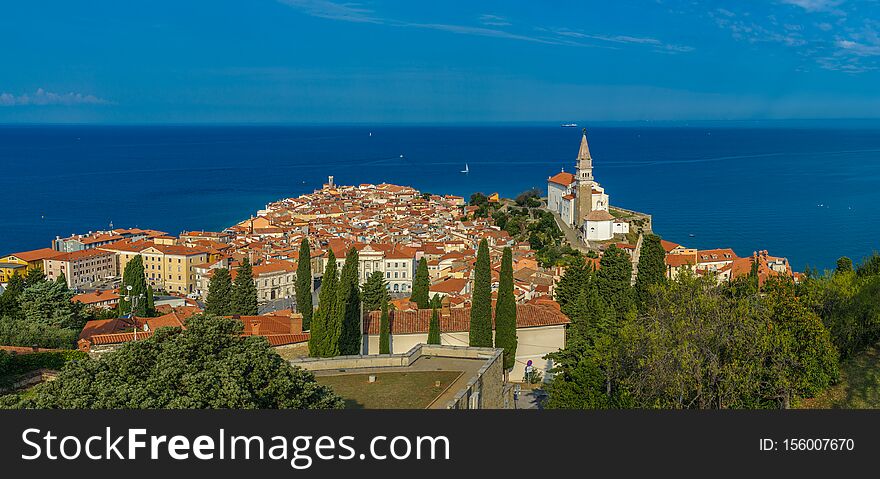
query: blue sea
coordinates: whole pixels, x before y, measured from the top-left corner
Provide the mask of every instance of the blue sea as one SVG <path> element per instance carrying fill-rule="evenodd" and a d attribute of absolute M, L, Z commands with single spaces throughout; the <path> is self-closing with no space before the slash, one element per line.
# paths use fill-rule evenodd
<path fill-rule="evenodd" d="M 338 184 L 387 182 L 413 186 L 423 191 L 467 196 L 476 191 L 513 196 L 534 186 L 546 191 L 546 178 L 562 169 L 572 172 L 582 129 L 550 126 L 123 126 L 0 126 L 0 163 L 3 191 L 0 254 L 49 246 L 52 238 L 115 226 L 159 229 L 174 234 L 191 229 L 217 230 L 245 218 L 270 201 L 313 191 L 333 174 Z M 760 248 L 789 258 L 796 270 L 808 265 L 830 269 L 839 255 L 859 259 L 880 248 L 880 128 L 835 125 L 761 126 L 716 124 L 696 126 L 595 126 L 588 131 L 595 176 L 611 196 L 611 204 L 652 214 L 656 232 L 666 239 L 697 248 L 731 247 L 742 256 Z M 470 174 L 459 173 L 467 163 Z"/>

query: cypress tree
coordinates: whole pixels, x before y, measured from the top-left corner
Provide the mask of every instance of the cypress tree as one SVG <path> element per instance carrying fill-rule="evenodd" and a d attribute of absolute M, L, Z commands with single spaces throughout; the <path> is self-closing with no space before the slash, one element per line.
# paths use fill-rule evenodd
<path fill-rule="evenodd" d="M 412 294 L 410 300 L 416 303 L 419 309 L 427 309 L 430 307 L 429 298 L 429 294 L 430 282 L 428 268 L 426 258 L 422 257 L 419 262 L 413 284 Z"/>
<path fill-rule="evenodd" d="M 615 310 L 620 320 L 633 308 L 633 293 L 631 284 L 632 274 L 632 265 L 629 255 L 619 248 L 612 244 L 604 253 L 600 261 L 600 267 L 596 274 L 597 285 L 600 296 L 606 300 L 607 304 Z"/>
<path fill-rule="evenodd" d="M 388 292 L 387 284 L 382 271 L 375 271 L 369 276 L 362 289 L 362 299 L 364 307 L 364 311 L 375 311 L 381 309 L 383 302 L 390 300 L 390 296 Z"/>
<path fill-rule="evenodd" d="M 565 269 L 562 277 L 555 288 L 555 298 L 564 311 L 567 305 L 574 301 L 579 297 L 582 290 L 588 279 L 591 267 L 588 267 L 583 257 L 578 256 Z"/>
<path fill-rule="evenodd" d="M 338 280 L 337 273 L 336 257 L 331 248 L 329 252 L 328 260 L 320 286 L 318 308 L 313 316 L 310 331 L 309 349 L 311 357 L 329 357 L 335 355 L 327 352 L 332 349 L 330 345 L 331 339 L 329 325 L 330 318 L 333 313 Z"/>
<path fill-rule="evenodd" d="M 487 241 L 483 239 L 479 244 L 474 273 L 474 282 L 470 315 L 469 334 L 469 345 L 479 347 L 493 347 L 492 330 L 491 289 L 491 280 L 490 261 Z"/>
<path fill-rule="evenodd" d="M 137 297 L 143 294 L 143 297 L 137 300 L 137 307 L 134 312 L 135 316 L 145 317 L 147 312 L 146 305 L 147 286 L 144 271 L 143 258 L 141 255 L 137 255 L 126 264 L 120 288 L 120 292 L 119 309 L 122 314 L 127 314 L 131 313 L 131 302 L 125 300 L 125 296 Z M 128 286 L 132 287 L 131 291 L 128 291 Z"/>
<path fill-rule="evenodd" d="M 638 269 L 635 286 L 635 292 L 639 305 L 640 310 L 643 310 L 649 296 L 649 289 L 652 285 L 663 284 L 667 281 L 665 273 L 666 269 L 665 259 L 666 253 L 662 246 L 659 235 L 650 234 L 644 237 L 639 258 Z"/>
<path fill-rule="evenodd" d="M 432 308 L 432 314 L 430 322 L 427 343 L 430 344 L 434 344 L 438 345 L 441 344 L 439 316 L 438 305 L 437 307 L 435 303 Z"/>
<path fill-rule="evenodd" d="M 232 290 L 232 314 L 251 316 L 258 314 L 257 297 L 257 292 L 253 277 L 252 268 L 249 260 L 246 256 L 237 270 Z"/>
<path fill-rule="evenodd" d="M 206 313 L 217 316 L 227 316 L 232 314 L 232 306 L 231 302 L 232 294 L 232 281 L 229 272 L 226 268 L 219 268 L 214 271 L 209 284 L 208 294 L 206 300 Z"/>
<path fill-rule="evenodd" d="M 515 363 L 517 344 L 516 321 L 516 303 L 514 293 L 512 257 L 512 250 L 507 246 L 503 251 L 495 316 L 495 348 L 504 348 L 504 358 L 503 363 L 505 369 L 512 369 Z"/>
<path fill-rule="evenodd" d="M 352 247 L 347 254 L 340 277 L 339 287 L 337 293 L 334 327 L 339 331 L 338 340 L 338 354 L 345 355 L 355 355 L 360 354 L 362 345 L 361 318 L 360 313 L 361 307 L 358 280 L 358 251 Z"/>
<path fill-rule="evenodd" d="M 299 249 L 298 262 L 296 277 L 296 297 L 297 311 L 303 315 L 303 330 L 309 330 L 313 316 L 312 291 L 313 284 L 311 266 L 311 256 L 309 243 L 307 239 L 303 238 Z"/>
<path fill-rule="evenodd" d="M 433 309 L 434 308 L 438 309 L 442 307 L 442 300 L 439 294 L 440 293 L 435 293 L 431 300 L 431 306 L 429 306 Z"/>
<path fill-rule="evenodd" d="M 381 305 L 380 330 L 379 347 L 379 354 L 391 354 L 390 345 L 390 322 L 388 308 L 388 301 L 383 301 Z"/>
<path fill-rule="evenodd" d="M 152 285 L 147 286 L 147 292 L 145 300 L 146 311 L 148 316 L 156 316 L 156 312 L 154 302 L 154 291 Z"/>

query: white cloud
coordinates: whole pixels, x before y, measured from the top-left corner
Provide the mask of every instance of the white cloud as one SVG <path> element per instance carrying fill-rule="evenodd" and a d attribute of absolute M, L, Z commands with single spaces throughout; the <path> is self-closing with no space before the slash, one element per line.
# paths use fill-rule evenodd
<path fill-rule="evenodd" d="M 33 94 L 26 94 L 16 95 L 5 92 L 0 93 L 0 106 L 37 106 L 60 105 L 68 106 L 77 105 L 97 105 L 110 103 L 105 100 L 92 95 L 73 92 L 61 93 L 56 93 L 47 91 L 39 87 Z"/>
<path fill-rule="evenodd" d="M 800 7 L 809 12 L 831 11 L 836 7 L 843 3 L 843 0 L 781 0 L 781 3 L 792 5 Z"/>
<path fill-rule="evenodd" d="M 277 0 L 281 3 L 299 9 L 304 13 L 316 17 L 348 22 L 367 23 L 397 27 L 427 29 L 467 35 L 502 38 L 553 45 L 563 45 L 585 47 L 597 47 L 602 45 L 575 41 L 571 39 L 596 40 L 603 42 L 626 44 L 640 44 L 652 46 L 657 52 L 674 53 L 693 51 L 693 47 L 667 44 L 655 39 L 622 35 L 596 35 L 566 30 L 553 30 L 540 27 L 533 27 L 533 31 L 546 32 L 550 34 L 516 33 L 503 28 L 512 25 L 506 18 L 492 14 L 482 14 L 479 19 L 483 26 L 475 26 L 458 24 L 413 22 L 378 16 L 374 11 L 353 3 L 338 3 L 328 0 Z"/>

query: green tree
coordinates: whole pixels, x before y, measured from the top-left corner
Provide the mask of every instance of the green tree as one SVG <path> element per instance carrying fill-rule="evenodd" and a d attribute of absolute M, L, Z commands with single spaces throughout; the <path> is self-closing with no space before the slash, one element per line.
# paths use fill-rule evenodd
<path fill-rule="evenodd" d="M 382 271 L 374 271 L 368 278 L 362 288 L 362 298 L 364 307 L 364 311 L 376 311 L 380 309 L 383 303 L 390 300 L 390 296 L 388 292 L 388 288 Z"/>
<path fill-rule="evenodd" d="M 224 268 L 219 268 L 214 270 L 209 283 L 205 313 L 218 316 L 228 316 L 233 314 L 232 299 L 232 293 L 233 289 L 231 277 L 228 269 Z"/>
<path fill-rule="evenodd" d="M 579 257 L 565 268 L 563 275 L 555 288 L 555 298 L 565 312 L 565 307 L 580 296 L 590 277 L 593 273 L 591 263 L 589 267 L 582 257 Z"/>
<path fill-rule="evenodd" d="M 25 279 L 25 286 L 33 286 L 43 282 L 46 280 L 46 277 L 42 270 L 38 268 L 32 268 L 27 271 Z"/>
<path fill-rule="evenodd" d="M 388 307 L 388 301 L 383 301 L 381 305 L 380 327 L 379 350 L 379 354 L 391 354 L 390 341 L 390 323 Z"/>
<path fill-rule="evenodd" d="M 604 298 L 607 304 L 616 310 L 620 320 L 633 308 L 633 291 L 631 286 L 632 274 L 632 264 L 629 256 L 621 249 L 612 244 L 604 253 L 600 261 L 600 266 L 596 274 L 598 288 L 600 296 Z"/>
<path fill-rule="evenodd" d="M 840 273 L 853 272 L 853 262 L 849 257 L 843 256 L 838 259 L 836 263 L 836 272 Z"/>
<path fill-rule="evenodd" d="M 88 358 L 68 363 L 55 380 L 37 386 L 26 396 L 19 396 L 12 407 L 19 408 L 103 409 L 334 409 L 343 407 L 343 401 L 328 388 L 317 383 L 311 373 L 292 366 L 272 350 L 266 339 L 258 336 L 241 336 L 242 322 L 226 318 L 195 316 L 187 321 L 186 328 L 159 328 L 150 338 L 130 343 L 97 359 Z"/>
<path fill-rule="evenodd" d="M 25 290 L 24 278 L 16 272 L 11 277 L 8 282 L 3 293 L 0 296 L 0 317 L 17 318 L 21 316 L 21 312 L 17 297 Z"/>
<path fill-rule="evenodd" d="M 490 259 L 487 240 L 483 239 L 479 244 L 474 273 L 474 282 L 470 315 L 469 332 L 469 345 L 479 347 L 492 347 L 493 343 L 492 332 L 491 281 Z"/>
<path fill-rule="evenodd" d="M 147 293 L 145 298 L 147 315 L 151 317 L 157 316 L 154 300 L 154 290 L 152 286 L 153 285 L 149 285 L 147 289 Z"/>
<path fill-rule="evenodd" d="M 331 326 L 331 319 L 334 313 L 338 280 L 336 258 L 331 248 L 329 252 L 327 264 L 322 279 L 319 294 L 318 308 L 314 315 L 310 330 L 309 350 L 312 357 L 332 357 L 338 353 L 338 334 Z"/>
<path fill-rule="evenodd" d="M 120 297 L 118 307 L 122 315 L 126 315 L 133 312 L 135 316 L 143 317 L 147 317 L 147 309 L 145 300 L 147 293 L 147 285 L 145 277 L 143 259 L 142 255 L 137 255 L 126 264 L 120 287 Z M 127 296 L 140 297 L 137 302 L 136 309 L 132 312 L 132 303 L 124 298 Z M 130 285 L 132 290 L 127 290 Z"/>
<path fill-rule="evenodd" d="M 495 348 L 503 348 L 504 352 L 503 364 L 505 369 L 509 370 L 515 365 L 517 345 L 516 319 L 517 315 L 513 277 L 512 252 L 509 247 L 505 247 L 503 251 L 499 281 L 499 286 L 495 314 Z"/>
<path fill-rule="evenodd" d="M 334 326 L 340 331 L 338 343 L 339 355 L 356 355 L 361 353 L 362 343 L 361 316 L 361 306 L 358 279 L 358 251 L 352 247 L 347 254 L 340 277 L 339 287 L 337 293 Z"/>
<path fill-rule="evenodd" d="M 245 256 L 236 272 L 236 276 L 233 282 L 231 304 L 232 314 L 247 316 L 258 315 L 257 292 L 256 286 L 254 282 L 252 268 L 249 259 Z"/>
<path fill-rule="evenodd" d="M 67 286 L 67 282 L 66 277 L 64 273 L 60 273 L 58 277 L 57 277 L 55 281 L 60 284 Z"/>
<path fill-rule="evenodd" d="M 427 309 L 430 307 L 429 298 L 430 281 L 426 257 L 422 257 L 419 262 L 413 282 L 413 287 L 410 300 L 416 303 L 419 309 Z"/>
<path fill-rule="evenodd" d="M 649 295 L 649 288 L 655 285 L 664 284 L 666 281 L 666 268 L 665 259 L 666 253 L 661 243 L 659 236 L 652 234 L 644 236 L 640 252 L 637 275 L 635 285 L 635 292 L 640 310 L 643 310 L 648 299 Z"/>
<path fill-rule="evenodd" d="M 308 239 L 304 237 L 301 242 L 299 249 L 296 282 L 296 299 L 297 309 L 303 316 L 303 330 L 309 330 L 314 312 L 312 301 L 313 287 L 313 283 L 311 267 L 311 254 Z"/>
<path fill-rule="evenodd" d="M 432 312 L 431 319 L 429 325 L 429 329 L 427 341 L 427 344 L 432 344 L 437 345 L 441 344 L 440 327 L 438 305 L 435 303 L 432 307 Z"/>
<path fill-rule="evenodd" d="M 34 324 L 41 324 L 54 327 L 78 330 L 84 326 L 86 319 L 84 304 L 70 301 L 75 294 L 67 288 L 66 284 L 62 285 L 52 281 L 43 281 L 27 288 L 18 296 L 18 302 L 24 319 Z"/>

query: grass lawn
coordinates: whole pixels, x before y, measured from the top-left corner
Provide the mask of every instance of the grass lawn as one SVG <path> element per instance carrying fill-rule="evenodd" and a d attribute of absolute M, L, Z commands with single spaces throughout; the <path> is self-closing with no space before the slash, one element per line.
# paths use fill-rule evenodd
<path fill-rule="evenodd" d="M 316 376 L 318 382 L 331 388 L 345 400 L 346 409 L 424 409 L 463 373 L 459 371 L 414 371 L 407 372 L 375 373 L 377 380 L 373 383 L 368 382 L 369 374 L 343 374 L 331 376 Z M 435 387 L 435 381 L 440 381 L 440 387 Z"/>
<path fill-rule="evenodd" d="M 839 383 L 813 398 L 804 400 L 800 407 L 807 409 L 863 409 L 880 408 L 880 342 L 858 355 L 845 361 L 841 366 L 841 379 Z"/>

